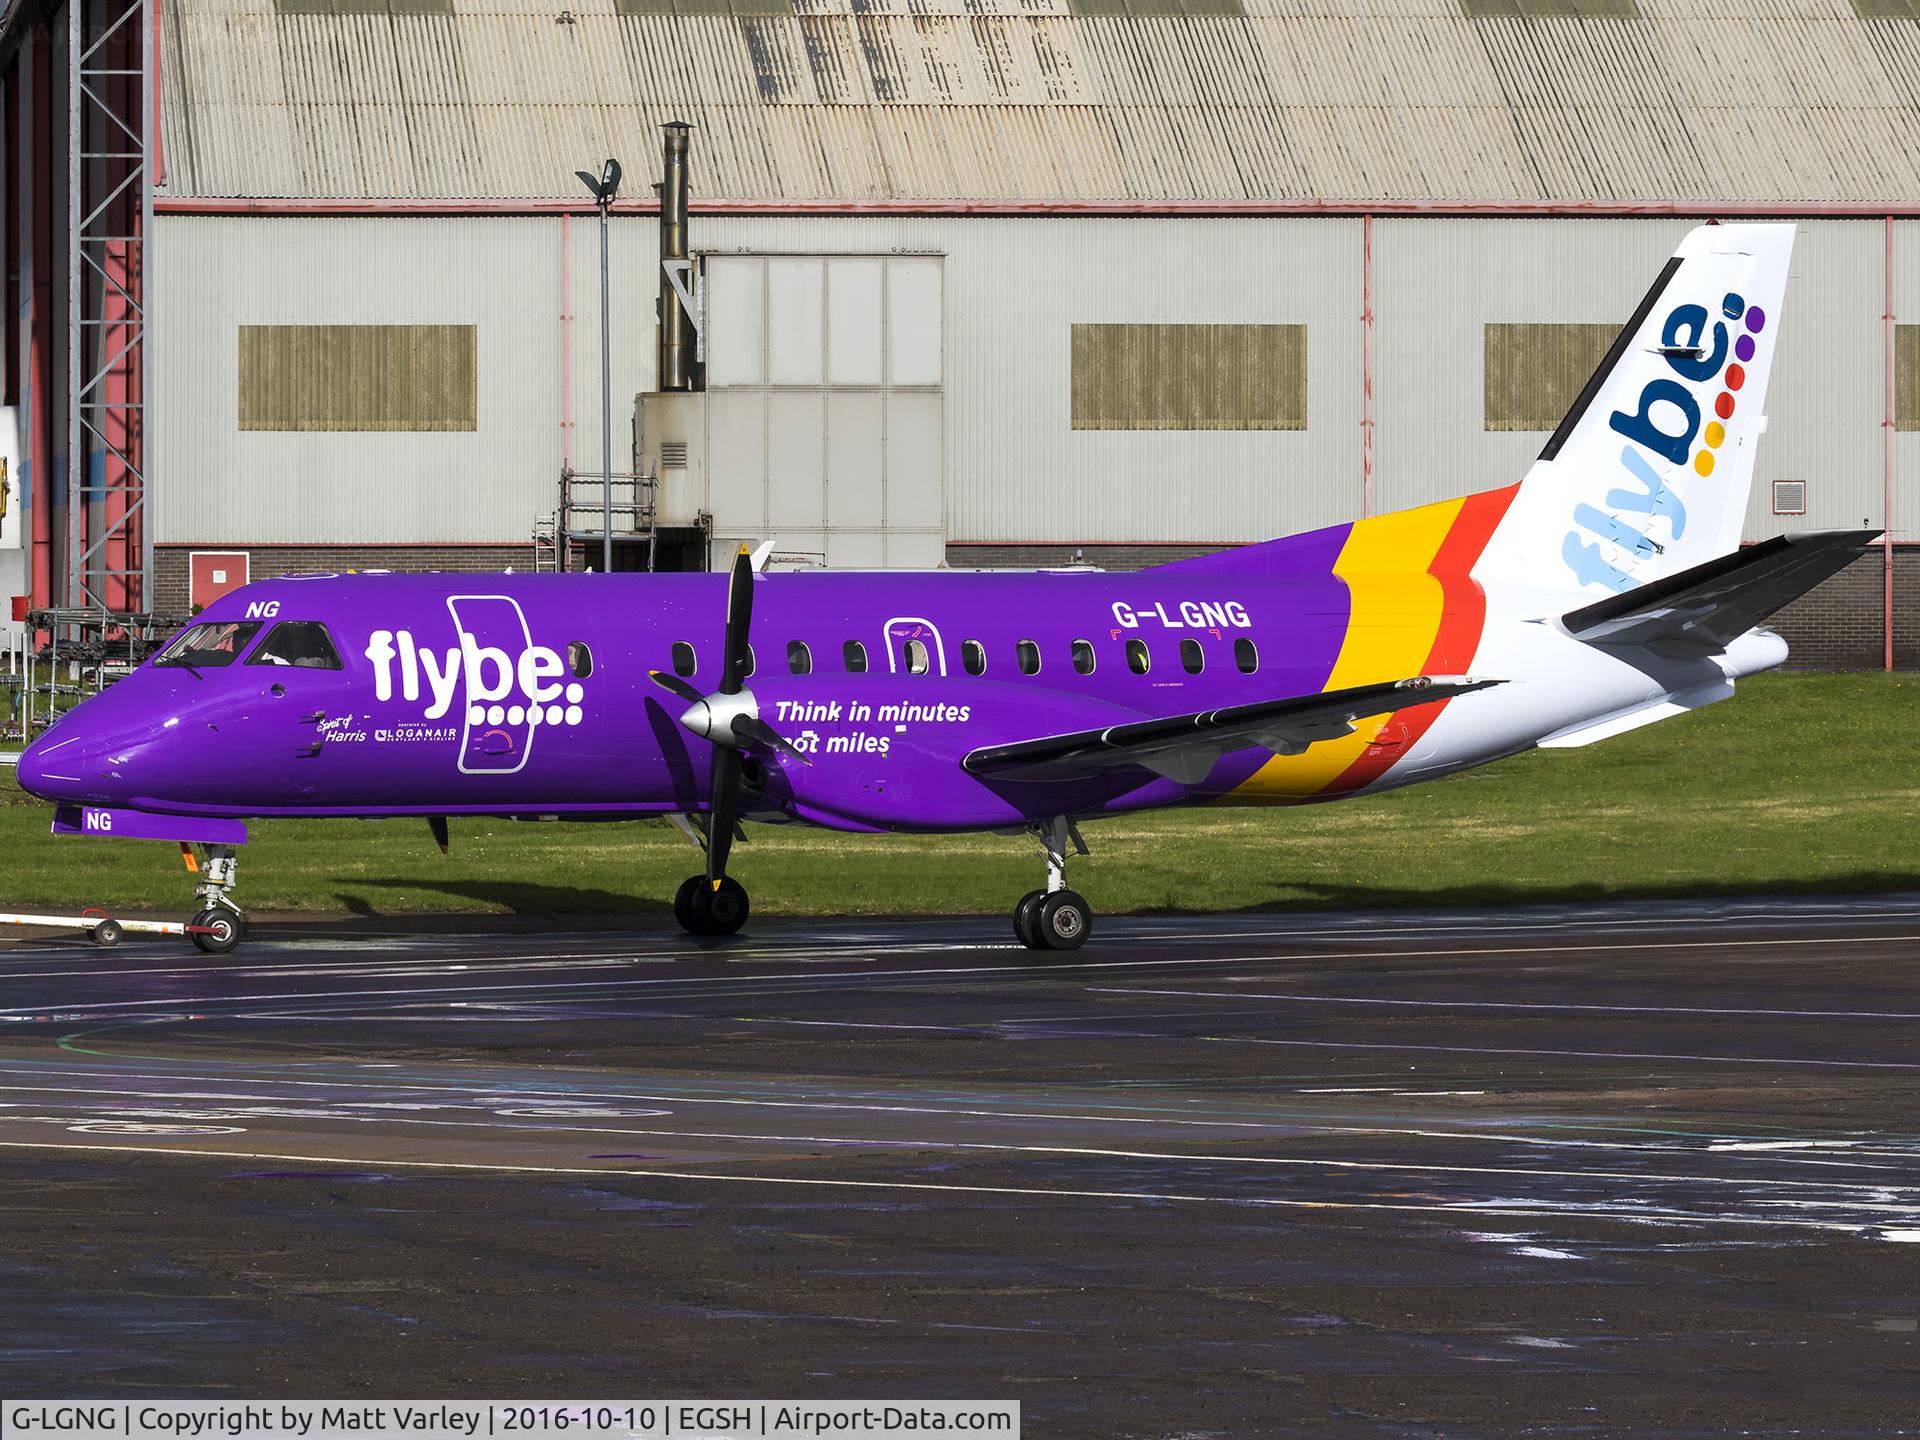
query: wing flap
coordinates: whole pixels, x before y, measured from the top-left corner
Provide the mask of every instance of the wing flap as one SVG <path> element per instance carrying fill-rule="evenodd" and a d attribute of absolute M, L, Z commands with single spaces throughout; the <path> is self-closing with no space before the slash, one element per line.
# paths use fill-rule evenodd
<path fill-rule="evenodd" d="M 1878 537 L 1879 531 L 1857 530 L 1816 532 L 1777 537 L 1564 614 L 1561 621 L 1575 638 L 1599 646 L 1642 646 L 1673 657 L 1692 658 L 1719 653 L 1760 622 L 1846 567 Z"/>
<path fill-rule="evenodd" d="M 1311 744 L 1352 734 L 1359 719 L 1441 701 L 1505 682 L 1491 679 L 1421 676 L 1395 681 L 1129 723 L 977 748 L 962 758 L 963 769 L 982 778 L 1058 780 L 1142 769 L 1185 785 L 1199 784 L 1226 753 L 1258 746 L 1278 754 L 1300 754 Z"/>

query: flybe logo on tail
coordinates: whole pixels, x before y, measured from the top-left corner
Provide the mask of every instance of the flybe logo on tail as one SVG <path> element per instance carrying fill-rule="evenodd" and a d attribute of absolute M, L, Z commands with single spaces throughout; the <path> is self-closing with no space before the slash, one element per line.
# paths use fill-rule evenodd
<path fill-rule="evenodd" d="M 1655 518 L 1663 520 L 1673 541 L 1684 536 L 1688 517 L 1684 503 L 1662 478 L 1657 467 L 1689 465 L 1702 479 L 1711 475 L 1746 379 L 1745 364 L 1751 361 L 1766 320 L 1763 310 L 1728 292 L 1716 318 L 1703 305 L 1683 304 L 1668 312 L 1660 328 L 1660 351 L 1671 373 L 1658 375 L 1644 385 L 1632 410 L 1614 410 L 1608 424 L 1627 441 L 1620 453 L 1621 483 L 1606 494 L 1607 512 L 1586 503 L 1578 504 L 1563 544 L 1563 558 L 1582 584 L 1602 583 L 1619 592 L 1633 587 L 1634 578 L 1608 558 L 1604 547 L 1613 546 L 1638 559 L 1665 549 L 1648 533 Z M 1703 410 L 1703 396 L 1711 393 L 1710 415 Z"/>
<path fill-rule="evenodd" d="M 374 630 L 364 653 L 373 666 L 376 699 L 385 703 L 397 693 L 409 703 L 427 698 L 426 720 L 437 720 L 450 714 L 457 697 L 463 700 L 468 725 L 580 724 L 584 686 L 564 680 L 568 669 L 561 655 L 547 646 L 529 645 L 513 656 L 504 648 L 482 644 L 474 634 L 462 631 L 459 645 L 440 650 L 418 644 L 409 630 Z"/>

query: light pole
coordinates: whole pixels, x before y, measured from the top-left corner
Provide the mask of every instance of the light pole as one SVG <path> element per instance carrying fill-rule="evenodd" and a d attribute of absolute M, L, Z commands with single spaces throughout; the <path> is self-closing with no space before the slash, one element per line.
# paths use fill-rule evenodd
<path fill-rule="evenodd" d="M 602 573 L 612 573 L 611 438 L 611 366 L 608 237 L 609 208 L 618 190 L 622 173 L 618 160 L 608 157 L 598 178 L 585 171 L 576 172 L 596 198 L 599 212 L 602 343 L 602 454 L 603 522 Z"/>

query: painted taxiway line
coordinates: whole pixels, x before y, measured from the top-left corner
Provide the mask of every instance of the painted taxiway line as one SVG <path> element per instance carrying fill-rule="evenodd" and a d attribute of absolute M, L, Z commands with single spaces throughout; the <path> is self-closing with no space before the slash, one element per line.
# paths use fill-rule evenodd
<path fill-rule="evenodd" d="M 1755 1008 L 1751 1007 L 1614 1005 L 1570 1002 L 1532 1002 L 1420 999 L 1320 995 L 1288 992 L 1208 991 L 1088 986 L 1089 993 L 1137 996 L 1275 1000 L 1289 1003 L 1441 1009 L 1472 1009 L 1561 1012 L 1588 1012 L 1625 1015 L 1690 1015 L 1780 1018 L 1857 1019 L 1907 1021 L 1920 1020 L 1920 1012 L 1899 1012 Z"/>
<path fill-rule="evenodd" d="M 475 1173 L 559 1175 L 671 1180 L 704 1183 L 1073 1199 L 1139 1201 L 1313 1211 L 1355 1211 L 1609 1221 L 1640 1225 L 1689 1226 L 1731 1225 L 1751 1228 L 1812 1230 L 1857 1236 L 1870 1225 L 1810 1218 L 1711 1214 L 1681 1211 L 1618 1210 L 1588 1206 L 1543 1205 L 1538 1202 L 1499 1200 L 1461 1202 L 1333 1201 L 1160 1192 L 762 1175 L 646 1169 L 519 1165 L 497 1163 L 394 1160 L 344 1155 L 295 1155 L 276 1152 L 54 1142 L 0 1141 L 0 1148 L 66 1152 L 104 1152 L 232 1161 L 238 1159 L 314 1165 L 357 1165 L 371 1170 L 404 1169 Z"/>
<path fill-rule="evenodd" d="M 253 1084 L 434 1094 L 459 1097 L 449 1108 L 507 1105 L 652 1104 L 849 1112 L 874 1115 L 1006 1120 L 1018 1122 L 1113 1124 L 1265 1133 L 1282 1140 L 1304 1133 L 1315 1136 L 1379 1136 L 1562 1149 L 1624 1151 L 1636 1154 L 1712 1154 L 1709 1147 L 1547 1136 L 1503 1130 L 1453 1130 L 1420 1126 L 1368 1125 L 1291 1116 L 1268 1121 L 1203 1119 L 1161 1114 L 1123 1115 L 1079 1112 L 1003 1110 L 955 1106 L 885 1104 L 847 1099 L 780 1100 L 748 1097 L 569 1090 L 515 1091 L 509 1087 L 313 1081 L 252 1077 Z M 115 1087 L 0 1084 L 0 1093 L 64 1095 L 109 1095 L 121 1098 L 223 1105 L 301 1101 L 301 1096 L 233 1094 L 229 1091 L 137 1090 Z M 61 1071 L 54 1078 L 137 1080 L 177 1083 L 177 1077 L 130 1075 L 117 1072 Z M 1849 1167 L 1841 1157 L 1768 1154 L 1767 1163 L 1816 1163 L 1837 1168 L 1886 1168 L 1868 1165 Z M 383 1102 L 316 1098 L 311 1103 L 367 1108 Z M 0 1073 L 26 1073 L 2 1065 Z M 1886 1188 L 1867 1181 L 1862 1188 Z M 196 1083 L 219 1083 L 189 1076 Z M 1897 1152 L 1887 1158 L 1908 1158 Z"/>
<path fill-rule="evenodd" d="M 768 1134 L 576 1123 L 537 1124 L 438 1119 L 395 1113 L 376 1115 L 249 1115 L 240 1107 L 211 1105 L 178 1109 L 154 1106 L 77 1118 L 71 1123 L 156 1119 L 240 1124 L 248 1121 L 301 1119 L 478 1130 L 519 1135 L 591 1135 L 940 1152 L 973 1151 L 998 1154 L 1132 1160 L 1207 1166 L 1249 1166 L 1406 1174 L 1437 1177 L 1469 1176 L 1583 1182 L 1620 1181 L 1641 1185 L 1715 1185 L 1749 1189 L 1849 1190 L 1880 1197 L 1895 1192 L 1920 1192 L 1920 1183 L 1862 1182 L 1620 1171 L 1279 1156 L 1261 1156 L 944 1139 L 921 1136 L 891 1137 Z M 1920 1219 L 1920 1206 L 1838 1198 L 1830 1202 L 1807 1200 L 1792 1203 L 1881 1210 Z M 34 1119 L 0 1113 L 0 1124 Z M 68 1103 L 74 1110 L 102 1108 Z"/>
<path fill-rule="evenodd" d="M 1723 938 L 1714 940 L 1613 943 L 1604 945 L 1508 946 L 1419 950 L 1319 952 L 1123 961 L 1091 961 L 989 966 L 959 966 L 763 976 L 682 976 L 561 982 L 213 995 L 65 1004 L 56 1002 L 0 1009 L 0 1018 L 30 1018 L 39 1012 L 132 1012 L 164 1006 L 174 1010 L 231 1005 L 450 994 L 455 996 L 528 991 L 593 992 L 719 982 L 750 987 L 757 994 L 774 985 L 828 981 L 933 980 L 956 976 L 1054 973 L 1084 974 L 1096 970 L 1286 963 L 1340 959 L 1461 959 L 1555 954 L 1589 956 L 1607 953 L 1736 948 Z M 1888 936 L 1762 938 L 1737 942 L 1738 948 L 1920 943 L 1920 933 Z M 1020 955 L 1018 947 L 1010 945 L 996 948 Z"/>
<path fill-rule="evenodd" d="M 846 959 L 846 944 L 809 935 L 793 947 L 772 939 L 748 945 L 693 947 L 683 943 L 660 949 L 617 948 L 558 955 L 552 949 L 505 955 L 445 948 L 472 943 L 471 937 L 431 938 L 399 933 L 374 937 L 341 936 L 342 948 L 394 940 L 420 943 L 418 952 L 280 966 L 251 961 L 238 965 L 173 965 L 133 968 L 104 961 L 88 969 L 0 972 L 0 980 L 135 975 L 245 974 L 249 977 L 368 974 L 379 967 L 418 966 L 420 973 L 455 965 L 477 971 L 695 961 L 795 963 Z M 1358 918 L 1348 922 L 1302 927 L 1195 930 L 1149 917 L 1119 917 L 1152 930 L 1101 934 L 1099 944 L 1117 946 L 1161 945 L 1170 940 L 1224 942 L 1292 941 L 1296 944 L 1418 937 L 1521 935 L 1576 930 L 1587 934 L 1655 925 L 1671 928 L 1738 925 L 1766 928 L 1802 928 L 1811 923 L 1851 925 L 1920 919 L 1920 909 L 1895 910 L 1747 911 L 1733 914 L 1542 919 L 1384 925 Z M 858 940 L 877 959 L 912 954 L 961 950 L 1020 953 L 1012 942 L 971 939 L 972 926 L 955 926 L 970 933 L 943 940 Z M 268 950 L 284 945 L 295 955 L 317 943 L 305 939 L 291 943 L 269 940 L 254 943 Z M 60 958 L 97 952 L 75 941 L 50 953 Z M 1864 936 L 1850 939 L 1915 938 Z"/>
<path fill-rule="evenodd" d="M 1920 1071 L 1920 1062 L 1853 1060 L 1740 1055 L 1724 1056 L 1656 1052 L 1571 1050 L 1565 1049 L 1479 1046 L 1452 1046 L 1404 1042 L 1325 1041 L 1238 1036 L 1203 1035 L 1190 1038 L 1210 1043 L 1256 1045 L 1295 1048 L 1409 1052 L 1471 1055 L 1493 1055 L 1735 1065 L 1770 1065 L 1775 1066 Z"/>

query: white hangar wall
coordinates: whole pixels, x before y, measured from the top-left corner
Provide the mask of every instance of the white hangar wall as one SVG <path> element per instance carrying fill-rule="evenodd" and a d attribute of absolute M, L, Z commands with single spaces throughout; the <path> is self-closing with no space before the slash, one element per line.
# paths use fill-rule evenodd
<path fill-rule="evenodd" d="M 943 516 L 949 542 L 1215 544 L 1259 539 L 1351 518 L 1365 505 L 1363 324 L 1366 228 L 1360 218 L 757 217 L 694 215 L 691 235 L 702 253 L 837 255 L 924 253 L 942 256 Z M 536 517 L 553 511 L 569 429 L 575 467 L 597 469 L 600 426 L 597 222 L 553 216 L 258 217 L 163 215 L 155 247 L 155 521 L 161 545 L 505 544 L 525 541 Z M 1485 429 L 1482 327 L 1489 322 L 1619 323 L 1690 222 L 1671 219 L 1378 218 L 1371 224 L 1374 410 L 1373 508 L 1380 511 L 1506 483 L 1524 472 L 1545 433 Z M 1880 522 L 1887 381 L 1883 321 L 1884 223 L 1875 219 L 1803 223 L 1747 533 Z M 1076 324 L 1305 326 L 1305 428 L 1286 430 L 1074 430 L 1072 328 Z M 241 429 L 240 327 L 273 325 L 474 327 L 471 429 Z M 626 468 L 634 397 L 652 386 L 655 219 L 624 215 L 613 223 L 615 465 Z M 1895 226 L 1895 291 L 1920 315 L 1920 232 Z M 1772 480 L 1806 481 L 1807 515 L 1772 514 Z M 571 269 L 572 342 L 563 355 L 562 276 Z M 1895 454 L 1904 466 L 1920 459 L 1912 433 L 1899 434 Z M 1915 515 L 1895 513 L 1898 536 L 1920 538 Z M 741 533 L 716 514 L 715 533 Z"/>

